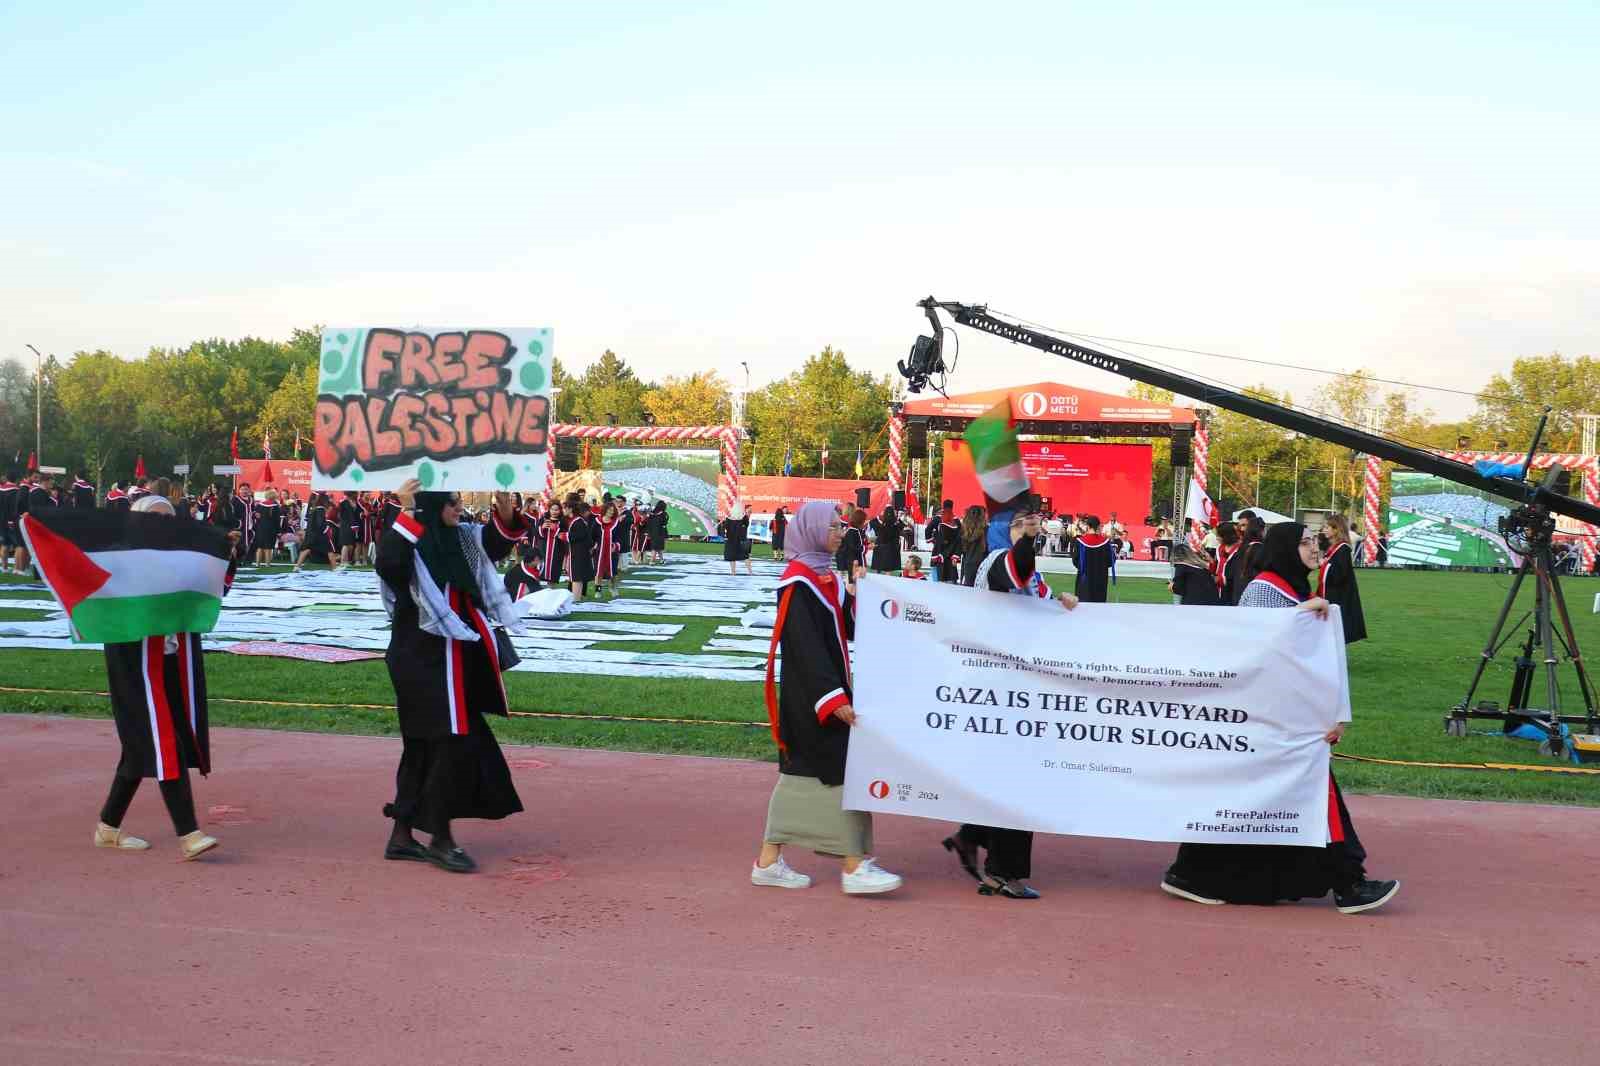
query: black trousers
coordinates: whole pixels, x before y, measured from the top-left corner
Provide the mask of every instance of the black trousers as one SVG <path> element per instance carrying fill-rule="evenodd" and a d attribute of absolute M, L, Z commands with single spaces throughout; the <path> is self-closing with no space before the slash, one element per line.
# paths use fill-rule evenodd
<path fill-rule="evenodd" d="M 1031 876 L 1031 852 L 1033 832 L 965 824 L 958 831 L 959 838 L 968 845 L 985 849 L 984 872 L 992 878 L 1004 880 L 1022 880 Z"/>
<path fill-rule="evenodd" d="M 186 769 L 177 780 L 159 782 L 159 788 L 177 835 L 184 836 L 198 829 L 190 780 Z M 119 828 L 143 778 L 136 768 L 130 770 L 125 764 L 127 760 L 125 755 L 117 769 L 105 804 L 99 819 L 108 826 Z"/>

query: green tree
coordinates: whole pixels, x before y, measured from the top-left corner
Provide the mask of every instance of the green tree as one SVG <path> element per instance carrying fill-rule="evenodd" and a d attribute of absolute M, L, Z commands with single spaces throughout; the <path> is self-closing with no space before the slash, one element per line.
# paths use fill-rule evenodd
<path fill-rule="evenodd" d="M 314 421 L 313 417 L 318 387 L 318 368 L 315 363 L 290 371 L 265 401 L 256 420 L 248 427 L 249 440 L 261 440 L 269 432 L 278 443 L 279 457 L 290 457 L 293 443 L 298 436 L 306 446 L 313 438 Z"/>
<path fill-rule="evenodd" d="M 1545 404 L 1553 410 L 1540 450 L 1558 452 L 1579 450 L 1581 433 L 1578 415 L 1600 412 L 1600 359 L 1584 356 L 1573 359 L 1554 354 L 1516 358 L 1508 375 L 1494 375 L 1480 394 L 1474 424 L 1486 450 L 1500 450 L 1496 442 L 1504 440 L 1509 451 L 1526 450 Z"/>
<path fill-rule="evenodd" d="M 791 447 L 795 476 L 817 476 L 820 472 L 820 451 L 825 442 L 831 450 L 828 476 L 852 478 L 857 445 L 865 447 L 863 478 L 881 480 L 887 476 L 887 446 L 884 434 L 890 403 L 897 399 L 897 386 L 888 378 L 851 370 L 843 352 L 828 347 L 808 358 L 799 370 L 749 395 L 746 417 L 759 470 L 781 470 L 785 449 Z"/>
<path fill-rule="evenodd" d="M 655 418 L 657 425 L 670 426 L 726 425 L 731 417 L 731 392 L 728 384 L 714 371 L 701 371 L 682 377 L 668 377 L 657 386 L 644 393 L 642 400 L 645 410 Z"/>
<path fill-rule="evenodd" d="M 60 375 L 58 389 L 65 417 L 78 444 L 84 466 L 99 490 L 103 486 L 107 469 L 125 463 L 130 470 L 134 461 L 132 431 L 137 422 L 139 396 L 143 390 L 144 364 L 128 362 L 107 351 L 78 352 Z"/>
<path fill-rule="evenodd" d="M 584 424 L 605 425 L 614 415 L 619 425 L 641 425 L 644 413 L 643 397 L 648 388 L 620 356 L 608 349 L 568 387 L 574 392 L 570 409 L 573 420 Z M 560 399 L 567 400 L 565 391 Z"/>
<path fill-rule="evenodd" d="M 230 383 L 230 368 L 197 345 L 184 350 L 153 349 L 146 358 L 147 386 L 139 401 L 139 423 L 144 433 L 197 472 L 207 460 L 218 461 L 227 454 L 227 442 L 236 423 L 242 430 L 249 422 L 235 423 L 227 417 L 233 412 L 221 400 Z"/>

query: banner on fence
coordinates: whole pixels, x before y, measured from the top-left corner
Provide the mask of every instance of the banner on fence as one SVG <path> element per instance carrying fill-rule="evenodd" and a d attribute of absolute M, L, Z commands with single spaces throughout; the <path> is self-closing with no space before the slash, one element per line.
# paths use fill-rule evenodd
<path fill-rule="evenodd" d="M 531 490 L 545 487 L 550 413 L 549 390 L 553 353 L 550 329 L 449 329 L 343 327 L 324 330 L 314 426 L 313 489 L 390 490 L 415 476 L 425 489 L 438 491 Z"/>
<path fill-rule="evenodd" d="M 1225 639 L 1220 639 L 1216 610 L 1159 605 L 1085 604 L 1068 613 L 1058 602 L 873 575 L 860 581 L 853 699 L 859 718 L 850 739 L 844 807 L 1046 832 L 1158 841 L 1323 846 L 1327 841 L 1329 782 L 1327 733 L 1348 711 L 1348 683 L 1337 607 L 1326 621 L 1294 610 L 1235 609 Z"/>

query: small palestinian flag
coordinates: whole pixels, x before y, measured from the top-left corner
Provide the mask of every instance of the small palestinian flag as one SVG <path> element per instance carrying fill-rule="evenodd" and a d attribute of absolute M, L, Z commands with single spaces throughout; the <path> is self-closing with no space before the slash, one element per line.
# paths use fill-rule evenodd
<path fill-rule="evenodd" d="M 971 449 L 975 470 L 991 514 L 1014 503 L 1029 491 L 1029 483 L 1022 463 L 1015 427 L 1008 398 L 973 421 L 964 434 L 964 438 Z"/>
<path fill-rule="evenodd" d="M 85 643 L 125 643 L 151 636 L 208 632 L 216 626 L 227 577 L 231 546 L 224 532 L 205 523 L 180 521 L 169 515 L 126 511 L 61 509 L 38 515 L 30 513 L 21 519 L 20 530 L 43 580 L 69 616 L 73 639 Z"/>

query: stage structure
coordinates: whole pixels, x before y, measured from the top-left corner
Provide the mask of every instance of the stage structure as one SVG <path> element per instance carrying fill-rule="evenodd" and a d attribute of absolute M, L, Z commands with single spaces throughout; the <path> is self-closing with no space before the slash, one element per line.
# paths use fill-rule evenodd
<path fill-rule="evenodd" d="M 740 448 L 742 433 L 736 426 L 667 427 L 657 426 L 603 426 L 572 424 L 552 424 L 549 431 L 551 455 L 555 453 L 557 440 L 561 438 L 634 443 L 669 443 L 714 442 L 721 448 L 722 468 L 717 497 L 717 518 L 726 517 L 731 510 L 733 502 L 740 498 Z M 555 463 L 547 465 L 546 491 L 553 492 Z"/>
<path fill-rule="evenodd" d="M 1205 412 L 1181 406 L 1104 393 L 1055 382 L 1038 382 L 1009 388 L 921 398 L 891 406 L 889 429 L 889 478 L 891 490 L 906 489 L 904 445 L 908 424 L 921 423 L 931 432 L 959 435 L 977 418 L 1003 402 L 1008 402 L 1019 434 L 1060 436 L 1165 438 L 1173 440 L 1175 459 L 1191 458 L 1174 465 L 1173 520 L 1182 520 L 1190 477 L 1207 492 L 1209 438 Z M 925 487 L 930 500 L 949 495 L 945 489 L 933 494 L 931 484 Z M 1139 516 L 1150 509 L 1150 501 L 1146 501 Z"/>

